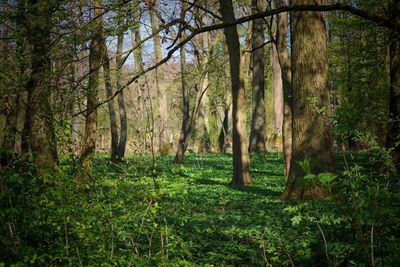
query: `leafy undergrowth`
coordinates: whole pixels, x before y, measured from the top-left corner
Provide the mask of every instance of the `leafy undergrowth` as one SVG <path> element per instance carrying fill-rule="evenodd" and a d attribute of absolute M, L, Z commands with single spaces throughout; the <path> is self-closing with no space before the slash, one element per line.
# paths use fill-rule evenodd
<path fill-rule="evenodd" d="M 8 189 L 1 194 L 1 200 L 9 200 L 12 205 L 0 212 L 2 222 L 5 226 L 2 231 L 0 260 L 8 264 L 40 266 L 68 265 L 73 266 L 264 266 L 313 266 L 365 264 L 366 260 L 362 256 L 362 246 L 357 243 L 354 231 L 351 227 L 353 219 L 350 214 L 338 209 L 336 201 L 318 201 L 294 202 L 281 200 L 280 195 L 284 188 L 287 179 L 282 175 L 282 155 L 278 153 L 253 154 L 251 172 L 254 183 L 248 186 L 231 186 L 232 165 L 230 155 L 211 154 L 204 156 L 188 154 L 183 165 L 174 164 L 171 157 L 156 158 L 154 165 L 150 157 L 136 155 L 129 157 L 125 163 L 117 165 L 109 163 L 105 155 L 97 158 L 94 181 L 90 187 L 84 188 L 77 186 L 74 179 L 75 170 L 71 161 L 66 161 L 56 176 L 38 179 L 31 164 L 18 163 L 20 172 L 10 170 L 6 173 Z M 393 245 L 397 238 L 387 243 L 398 251 L 398 246 Z"/>

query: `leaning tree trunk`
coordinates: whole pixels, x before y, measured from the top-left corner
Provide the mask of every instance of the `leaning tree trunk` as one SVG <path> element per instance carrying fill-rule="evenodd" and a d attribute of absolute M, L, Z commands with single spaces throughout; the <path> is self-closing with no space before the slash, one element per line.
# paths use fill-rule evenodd
<path fill-rule="evenodd" d="M 293 104 L 293 148 L 290 171 L 286 189 L 284 193 L 284 197 L 290 199 L 310 199 L 323 198 L 326 194 L 326 190 L 316 181 L 306 183 L 303 178 L 306 173 L 300 166 L 299 162 L 304 161 L 309 161 L 311 167 L 311 171 L 315 174 L 326 171 L 332 171 L 333 167 L 332 146 L 332 138 L 330 116 L 330 103 L 329 92 L 327 84 L 327 78 L 328 68 L 326 50 L 325 21 L 322 13 L 316 12 L 292 12 L 292 19 L 291 33 L 292 39 L 292 60 L 291 64 L 292 68 Z M 308 0 L 295 0 L 292 4 L 323 4 L 323 0 L 314 1 Z"/>
<path fill-rule="evenodd" d="M 117 160 L 120 161 L 124 160 L 127 138 L 127 116 L 125 106 L 123 90 L 117 96 L 119 110 L 120 122 L 120 133 L 119 137 L 120 137 L 117 149 Z M 117 86 L 117 90 L 120 90 L 121 85 L 122 73 L 122 63 L 123 65 L 122 58 L 123 43 L 124 29 L 124 10 L 121 6 L 118 12 L 118 33 L 117 50 L 116 65 L 117 69 L 116 82 Z"/>
<path fill-rule="evenodd" d="M 87 178 L 91 176 L 92 172 L 93 163 L 95 155 L 96 143 L 97 119 L 97 108 L 98 98 L 97 98 L 99 83 L 99 75 L 102 62 L 101 60 L 104 55 L 102 52 L 101 45 L 103 36 L 102 7 L 102 0 L 93 0 L 94 8 L 94 17 L 96 18 L 93 23 L 92 34 L 92 39 L 90 45 L 89 64 L 90 70 L 88 85 L 86 94 L 87 100 L 85 130 L 83 140 L 83 146 L 80 159 L 81 161 L 81 170 L 76 180 L 80 183 L 87 182 Z"/>
<path fill-rule="evenodd" d="M 277 15 L 277 31 L 276 38 L 278 57 L 281 70 L 282 74 L 283 98 L 283 124 L 282 128 L 283 144 L 284 166 L 284 175 L 287 176 L 289 175 L 292 150 L 292 105 L 291 66 L 289 56 L 287 43 L 288 29 L 288 14 L 285 12 Z M 286 5 L 285 0 L 278 0 L 278 7 Z"/>
<path fill-rule="evenodd" d="M 390 78 L 389 119 L 387 127 L 386 147 L 393 148 L 392 155 L 393 160 L 396 167 L 400 167 L 400 147 L 399 143 L 400 139 L 400 71 L 400 35 L 393 33 L 391 33 L 389 48 L 390 66 Z M 399 1 L 392 1 L 391 6 L 391 19 L 399 24 L 400 22 L 400 5 Z"/>
<path fill-rule="evenodd" d="M 249 149 L 251 151 L 262 152 L 266 152 L 265 138 L 266 140 L 266 116 L 264 80 L 264 67 L 265 63 L 264 46 L 265 37 L 264 34 L 264 18 L 260 18 L 253 21 L 252 30 L 253 67 L 252 84 L 252 118 L 250 138 Z M 264 11 L 264 7 L 265 5 L 264 0 L 252 0 L 252 12 L 255 14 Z"/>
<path fill-rule="evenodd" d="M 238 34 L 236 26 L 232 26 L 224 29 L 228 51 L 230 64 L 230 69 L 232 92 L 232 99 L 233 107 L 232 111 L 233 123 L 233 173 L 232 184 L 250 184 L 252 181 L 249 171 L 250 160 L 248 150 L 248 139 L 246 135 L 245 96 L 244 81 L 240 69 L 241 63 L 240 46 Z M 234 21 L 235 19 L 232 1 L 223 0 L 219 0 L 221 14 L 224 23 L 229 23 Z"/>
<path fill-rule="evenodd" d="M 29 125 L 28 136 L 29 134 L 29 145 L 40 172 L 44 174 L 56 167 L 57 163 L 57 149 L 51 109 L 49 100 L 50 98 L 50 78 L 51 64 L 49 54 L 50 34 L 49 35 L 51 22 L 49 15 L 50 8 L 44 0 L 37 1 L 29 1 L 32 16 L 31 25 L 31 40 L 28 41 L 32 44 L 32 56 L 35 60 L 32 61 L 31 71 L 31 79 L 28 90 L 30 94 L 28 115 Z"/>

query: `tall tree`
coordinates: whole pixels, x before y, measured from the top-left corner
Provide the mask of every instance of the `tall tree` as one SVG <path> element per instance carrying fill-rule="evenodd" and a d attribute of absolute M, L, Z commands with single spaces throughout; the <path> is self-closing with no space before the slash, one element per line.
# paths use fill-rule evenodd
<path fill-rule="evenodd" d="M 182 122 L 180 135 L 178 143 L 178 146 L 174 161 L 178 163 L 183 162 L 185 152 L 187 148 L 188 144 L 188 140 L 190 137 L 191 130 L 190 111 L 190 100 L 189 89 L 187 85 L 185 74 L 186 63 L 186 59 L 185 46 L 180 47 L 180 58 L 181 80 L 182 104 Z M 181 14 L 181 18 L 184 18 L 185 14 L 185 10 L 187 5 L 186 0 L 182 0 Z M 185 39 L 184 32 L 181 32 L 181 40 Z"/>
<path fill-rule="evenodd" d="M 243 75 L 240 69 L 241 63 L 240 46 L 238 34 L 236 26 L 231 26 L 224 29 L 229 56 L 231 81 L 232 97 L 233 137 L 233 173 L 232 184 L 250 184 L 252 181 L 249 171 L 250 160 L 248 150 L 248 139 L 246 135 L 245 112 L 245 93 Z M 220 10 L 222 17 L 224 23 L 229 23 L 235 20 L 233 5 L 231 0 L 219 0 Z"/>
<path fill-rule="evenodd" d="M 89 79 L 86 91 L 86 101 L 87 99 L 86 107 L 87 111 L 86 112 L 85 129 L 82 144 L 82 149 L 80 157 L 81 163 L 81 172 L 78 176 L 78 182 L 87 182 L 87 177 L 91 176 L 96 147 L 97 116 L 97 111 L 99 79 L 100 68 L 104 54 L 101 47 L 103 37 L 102 0 L 93 0 L 94 19 L 92 27 L 89 57 Z"/>
<path fill-rule="evenodd" d="M 45 172 L 49 169 L 54 168 L 57 164 L 57 149 L 51 108 L 50 103 L 50 85 L 51 65 L 50 56 L 51 42 L 50 38 L 51 22 L 51 11 L 55 7 L 43 0 L 36 1 L 32 0 L 28 2 L 29 19 L 28 30 L 28 40 L 32 47 L 32 58 L 30 79 L 27 84 L 27 88 L 30 96 L 28 99 L 29 103 L 26 111 L 28 120 L 29 127 L 27 132 L 29 136 L 29 146 L 40 170 Z"/>
<path fill-rule="evenodd" d="M 116 162 L 117 160 L 118 136 L 118 129 L 116 111 L 113 99 L 107 103 L 109 114 L 110 125 L 111 135 L 111 158 L 110 156 L 111 161 Z M 104 55 L 103 62 L 103 72 L 105 85 L 106 95 L 109 99 L 113 94 L 113 88 L 110 70 L 110 59 L 109 59 L 105 37 L 103 35 L 101 48 Z"/>
<path fill-rule="evenodd" d="M 277 51 L 280 67 L 282 73 L 281 78 L 282 78 L 283 94 L 283 123 L 282 128 L 283 144 L 284 166 L 284 175 L 287 176 L 289 175 L 290 166 L 292 150 L 292 105 L 291 66 L 289 55 L 287 42 L 288 32 L 288 13 L 284 12 L 277 15 L 277 26 L 276 43 Z M 285 0 L 277 0 L 277 7 L 286 6 Z"/>
<path fill-rule="evenodd" d="M 132 38 L 132 46 L 135 47 L 134 52 L 134 60 L 135 72 L 139 73 L 143 72 L 143 55 L 141 43 L 140 24 L 141 11 L 140 8 L 139 0 L 133 0 L 133 13 Z M 138 101 L 139 116 L 143 119 L 148 115 L 145 108 L 145 102 L 144 89 L 145 87 L 144 76 L 142 76 L 137 79 Z M 139 127 L 139 139 L 143 140 L 142 149 L 143 153 L 147 147 L 147 134 L 146 132 L 147 128 L 144 124 Z"/>
<path fill-rule="evenodd" d="M 249 150 L 261 152 L 266 150 L 265 140 L 266 138 L 266 118 L 265 95 L 265 86 L 264 73 L 265 59 L 264 50 L 265 34 L 264 36 L 265 25 L 263 17 L 253 21 L 252 28 L 253 71 L 252 82 L 252 117 L 250 139 Z M 255 14 L 264 11 L 265 7 L 265 0 L 252 0 L 252 13 Z"/>
<path fill-rule="evenodd" d="M 277 51 L 276 36 L 274 39 L 275 41 L 271 43 L 271 47 L 270 51 L 271 57 L 272 77 L 273 97 L 274 121 L 274 135 L 278 135 L 282 132 L 283 116 L 283 91 L 282 76 L 278 53 Z"/>
<path fill-rule="evenodd" d="M 116 153 L 118 161 L 122 161 L 125 155 L 126 144 L 127 140 L 127 116 L 125 106 L 124 94 L 122 90 L 118 95 L 117 99 L 118 101 L 119 112 L 120 120 L 120 130 L 119 141 Z M 123 4 L 121 1 L 117 17 L 118 22 L 117 51 L 116 64 L 117 68 L 116 79 L 117 89 L 119 90 L 121 86 L 122 72 L 122 67 L 123 63 L 122 59 L 122 55 L 124 35 L 124 11 Z"/>
<path fill-rule="evenodd" d="M 161 85 L 160 87 L 160 81 L 162 72 L 161 68 L 155 68 L 155 85 L 157 93 L 158 101 L 158 114 L 161 120 L 158 127 L 159 141 L 159 151 L 163 153 L 167 153 L 169 149 L 169 139 L 170 137 L 168 121 L 168 108 L 166 95 L 165 90 Z M 155 59 L 155 63 L 159 62 L 162 58 L 161 43 L 161 39 L 159 34 L 155 34 L 159 28 L 158 21 L 158 4 L 157 0 L 153 0 L 150 6 L 150 14 L 152 31 L 154 35 L 153 38 L 154 49 Z"/>
<path fill-rule="evenodd" d="M 200 153 L 209 152 L 211 149 L 211 143 L 209 133 L 209 120 L 208 116 L 209 111 L 208 109 L 209 101 L 208 96 L 207 89 L 209 85 L 208 73 L 209 65 L 208 67 L 209 61 L 209 32 L 201 33 L 201 37 L 202 59 L 202 65 L 204 65 L 200 67 L 204 69 L 204 73 L 202 73 L 201 82 L 201 92 L 204 92 L 199 105 L 197 124 L 198 133 L 199 139 L 198 150 Z M 201 15 L 201 23 L 202 27 L 207 26 L 207 14 L 205 13 Z"/>
<path fill-rule="evenodd" d="M 326 193 L 323 187 L 316 181 L 306 183 L 303 178 L 306 174 L 300 165 L 300 161 L 309 161 L 311 172 L 316 173 L 327 171 L 332 171 L 333 166 L 331 125 L 330 118 L 330 101 L 327 83 L 327 76 L 326 33 L 324 15 L 318 12 L 293 12 L 291 16 L 291 23 L 292 51 L 291 55 L 293 98 L 293 148 L 290 172 L 284 197 L 294 199 L 311 199 L 324 197 Z M 324 0 L 294 0 L 291 4 L 323 4 Z"/>
<path fill-rule="evenodd" d="M 389 118 L 386 141 L 386 146 L 393 149 L 392 156 L 397 168 L 400 166 L 400 143 L 399 145 L 400 137 L 400 38 L 399 33 L 392 32 L 390 38 L 389 50 L 390 64 L 390 70 L 389 113 Z M 392 0 L 394 1 L 390 1 L 390 19 L 400 25 L 400 5 L 399 1 Z"/>
<path fill-rule="evenodd" d="M 5 125 L 3 131 L 3 139 L 0 147 L 6 151 L 14 152 L 15 143 L 17 131 L 18 110 L 20 97 L 19 88 L 19 83 L 16 82 L 17 86 L 10 86 L 12 81 L 2 77 L 3 79 L 2 83 L 0 88 L 4 95 L 3 97 L 2 106 L 0 113 L 5 116 Z M 2 38 L 0 42 L 0 52 L 1 54 L 0 63 L 4 68 L 8 68 L 15 64 L 12 59 L 12 52 L 9 46 L 9 33 L 8 29 L 10 26 L 9 20 L 5 19 L 2 25 Z M 2 10 L 4 15 L 7 16 L 9 12 L 8 7 L 8 0 L 4 0 L 3 3 Z M 20 47 L 20 42 L 19 40 L 17 46 Z"/>

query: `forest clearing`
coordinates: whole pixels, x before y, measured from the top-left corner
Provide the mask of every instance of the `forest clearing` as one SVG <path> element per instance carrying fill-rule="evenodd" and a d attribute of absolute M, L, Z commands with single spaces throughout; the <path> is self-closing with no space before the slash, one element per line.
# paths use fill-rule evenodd
<path fill-rule="evenodd" d="M 0 8 L 0 266 L 381 266 L 400 266 L 400 0 L 356 0 L 100 0 L 1 0 Z"/>

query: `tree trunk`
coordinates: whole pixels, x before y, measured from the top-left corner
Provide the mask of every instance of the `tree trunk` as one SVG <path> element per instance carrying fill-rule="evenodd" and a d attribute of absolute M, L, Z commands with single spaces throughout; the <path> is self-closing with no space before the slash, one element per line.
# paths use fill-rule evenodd
<path fill-rule="evenodd" d="M 271 56 L 272 74 L 273 96 L 274 118 L 274 135 L 278 135 L 282 132 L 283 118 L 283 86 L 281 68 L 279 63 L 279 59 L 277 50 L 277 46 L 274 41 L 271 45 Z"/>
<path fill-rule="evenodd" d="M 265 63 L 264 46 L 265 37 L 264 34 L 264 21 L 262 17 L 253 21 L 252 28 L 252 35 L 253 63 L 252 92 L 252 118 L 249 149 L 251 151 L 262 152 L 266 151 L 265 139 L 266 135 L 266 117 L 264 79 L 264 67 Z M 252 13 L 255 14 L 264 11 L 264 7 L 265 5 L 264 0 L 252 0 Z"/>
<path fill-rule="evenodd" d="M 304 170 L 300 167 L 299 162 L 304 161 L 309 161 L 312 173 L 316 174 L 321 172 L 333 170 L 332 143 L 332 138 L 330 118 L 330 105 L 329 92 L 327 84 L 327 72 L 328 68 L 326 50 L 325 21 L 322 13 L 314 12 L 292 12 L 292 19 L 291 33 L 292 41 L 292 60 L 291 64 L 292 68 L 293 104 L 293 149 L 291 163 L 291 167 L 284 197 L 288 199 L 310 199 L 323 198 L 326 194 L 326 190 L 317 182 L 305 182 L 303 178 L 306 174 Z M 292 4 L 322 4 L 323 0 L 314 1 L 308 0 L 294 0 Z"/>
<path fill-rule="evenodd" d="M 287 176 L 289 175 L 292 150 L 292 98 L 291 73 L 291 65 L 289 57 L 287 42 L 288 30 L 288 14 L 285 12 L 277 15 L 277 34 L 276 38 L 278 57 L 281 70 L 282 74 L 283 96 L 283 125 L 282 129 L 283 141 L 284 169 L 284 175 Z M 285 0 L 278 0 L 278 7 L 286 5 Z"/>
<path fill-rule="evenodd" d="M 229 89 L 231 86 L 229 79 L 229 71 L 230 70 L 226 69 L 224 79 L 225 89 L 225 93 L 224 108 L 223 112 L 221 130 L 218 138 L 219 152 L 222 153 L 226 153 L 227 144 L 228 140 L 229 128 L 229 123 L 232 111 L 232 104 L 231 93 Z"/>
<path fill-rule="evenodd" d="M 191 130 L 190 114 L 189 89 L 186 82 L 185 74 L 186 62 L 185 48 L 183 45 L 180 49 L 180 66 L 181 70 L 182 104 L 182 108 L 183 114 L 181 130 L 179 140 L 178 146 L 174 161 L 177 163 L 182 163 L 184 159 L 184 155 L 188 145 L 188 139 L 190 138 Z M 182 0 L 181 18 L 184 18 L 186 6 L 186 1 Z M 181 41 L 185 38 L 182 32 Z"/>
<path fill-rule="evenodd" d="M 35 60 L 32 61 L 32 66 L 31 79 L 28 90 L 30 92 L 29 107 L 27 119 L 29 120 L 28 125 L 29 145 L 40 172 L 44 174 L 56 167 L 57 163 L 57 149 L 51 109 L 49 100 L 50 98 L 50 76 L 51 66 L 49 54 L 50 34 L 51 21 L 48 13 L 50 8 L 44 0 L 29 2 L 32 16 L 33 15 L 30 26 L 31 38 L 29 41 L 32 45 L 32 56 Z"/>
<path fill-rule="evenodd" d="M 400 139 L 400 71 L 400 37 L 396 33 L 391 33 L 389 48 L 390 66 L 390 80 L 389 103 L 389 119 L 387 127 L 386 147 L 393 148 L 392 154 L 392 158 L 397 170 L 400 166 L 400 147 L 399 143 Z M 400 3 L 397 1 L 392 1 L 390 6 L 391 14 L 391 19 L 397 23 L 400 23 Z"/>
<path fill-rule="evenodd" d="M 208 75 L 209 53 L 209 34 L 210 33 L 206 32 L 201 35 L 202 56 L 204 60 L 202 60 L 204 71 L 204 77 L 202 77 L 201 92 L 205 92 L 202 98 L 199 106 L 198 117 L 197 125 L 198 125 L 199 140 L 198 149 L 199 153 L 207 153 L 211 151 L 211 142 L 209 134 L 209 122 L 208 115 L 209 111 L 208 109 L 209 101 L 208 96 L 207 89 L 209 85 Z M 207 26 L 207 14 L 202 14 L 202 25 L 203 27 Z"/>
<path fill-rule="evenodd" d="M 119 110 L 120 122 L 120 133 L 119 137 L 120 137 L 117 150 L 117 160 L 120 161 L 124 160 L 127 138 L 127 116 L 125 106 L 123 90 L 117 96 Z M 122 72 L 122 63 L 123 65 L 122 58 L 123 43 L 124 27 L 124 10 L 121 6 L 118 12 L 118 32 L 117 51 L 116 64 L 117 68 L 117 72 L 116 79 L 117 89 L 119 90 L 121 86 Z"/>
<path fill-rule="evenodd" d="M 4 125 L 3 133 L 4 133 L 2 145 L 1 147 L 5 150 L 10 152 L 14 152 L 15 142 L 17 131 L 18 114 L 19 102 L 19 92 L 7 95 L 3 101 L 3 107 L 1 113 L 6 116 L 5 127 Z"/>
<path fill-rule="evenodd" d="M 159 152 L 162 154 L 167 154 L 169 151 L 170 144 L 169 140 L 170 136 L 169 132 L 168 117 L 167 98 L 163 87 L 160 86 L 160 81 L 162 74 L 161 68 L 155 68 L 155 84 L 157 93 L 158 101 L 158 114 L 160 118 L 160 122 L 158 127 L 159 147 Z M 153 0 L 150 8 L 150 12 L 152 32 L 156 32 L 158 29 L 157 5 L 157 0 Z M 153 38 L 155 58 L 155 63 L 159 62 L 162 58 L 161 43 L 161 39 L 159 34 L 156 34 Z"/>
<path fill-rule="evenodd" d="M 133 15 L 132 38 L 132 46 L 135 47 L 141 43 L 140 26 L 140 20 L 139 22 L 140 14 L 140 9 L 139 0 L 133 0 Z M 145 88 L 144 75 L 143 75 L 137 79 L 138 101 L 139 115 L 143 120 L 143 122 L 148 115 L 145 109 L 145 101 L 144 90 Z M 134 58 L 135 72 L 139 73 L 143 71 L 143 65 L 142 46 L 138 46 L 134 51 Z M 142 125 L 138 125 L 139 129 L 139 137 L 143 140 L 142 149 L 143 154 L 146 150 L 147 146 L 147 128 L 145 123 L 140 123 Z"/>
<path fill-rule="evenodd" d="M 248 184 L 252 182 L 249 170 L 249 165 L 248 140 L 246 134 L 245 99 L 244 81 L 240 70 L 241 62 L 239 37 L 236 26 L 232 26 L 224 29 L 228 50 L 230 65 L 230 69 L 232 92 L 232 97 L 233 107 L 232 111 L 233 123 L 233 173 L 232 184 Z M 233 6 L 231 0 L 219 0 L 221 15 L 225 24 L 235 20 Z"/>
<path fill-rule="evenodd" d="M 90 45 L 89 63 L 90 69 L 89 79 L 87 91 L 87 108 L 85 126 L 85 130 L 83 140 L 83 147 L 81 153 L 81 172 L 76 179 L 80 183 L 87 182 L 87 178 L 91 176 L 96 147 L 97 116 L 97 111 L 96 107 L 98 100 L 97 95 L 98 93 L 100 68 L 102 63 L 101 59 L 103 58 L 104 54 L 102 51 L 101 46 L 103 36 L 102 5 L 102 0 L 93 0 L 94 8 L 94 17 L 96 18 L 93 23 L 92 38 Z"/>
<path fill-rule="evenodd" d="M 116 162 L 117 160 L 118 137 L 118 128 L 115 108 L 113 99 L 107 103 L 109 114 L 110 125 L 111 137 L 111 156 L 110 158 L 112 162 Z M 103 72 L 105 85 L 106 93 L 107 98 L 109 98 L 113 95 L 111 75 L 110 74 L 110 65 L 107 48 L 106 43 L 104 36 L 103 35 L 102 42 L 102 53 L 104 54 L 103 61 Z"/>

